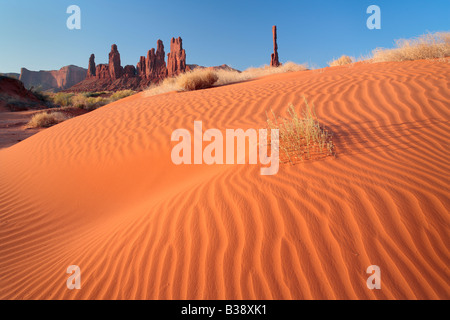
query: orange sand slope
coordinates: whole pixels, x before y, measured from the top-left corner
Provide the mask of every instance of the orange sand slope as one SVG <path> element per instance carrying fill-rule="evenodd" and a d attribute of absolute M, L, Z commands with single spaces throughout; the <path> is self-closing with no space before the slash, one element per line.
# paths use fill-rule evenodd
<path fill-rule="evenodd" d="M 121 298 L 156 299 L 379 299 L 450 298 L 450 214 L 450 106 L 450 64 L 436 61 L 417 61 L 398 63 L 363 64 L 270 76 L 258 80 L 195 92 L 171 93 L 150 97 L 138 94 L 43 131 L 12 147 L 0 151 L 0 298 L 85 299 Z M 283 115 L 290 101 L 300 108 L 303 95 L 315 103 L 318 117 L 334 132 L 338 157 L 295 165 L 281 165 L 277 176 L 260 176 L 260 165 L 174 165 L 171 161 L 171 132 L 178 128 L 193 129 L 193 120 L 203 120 L 203 128 L 260 128 L 265 126 L 265 111 L 272 109 Z M 381 290 L 368 290 L 366 269 L 370 264 L 381 267 Z M 78 265 L 81 270 L 81 290 L 69 290 L 66 286 L 68 265 Z"/>

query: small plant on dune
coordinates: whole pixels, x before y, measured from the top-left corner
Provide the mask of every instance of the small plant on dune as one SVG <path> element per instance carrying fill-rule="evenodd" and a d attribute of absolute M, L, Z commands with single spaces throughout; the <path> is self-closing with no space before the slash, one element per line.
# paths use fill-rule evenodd
<path fill-rule="evenodd" d="M 344 55 L 338 59 L 328 62 L 328 64 L 330 67 L 341 66 L 353 63 L 354 61 L 354 59 L 348 56 Z"/>
<path fill-rule="evenodd" d="M 427 34 L 411 39 L 404 39 L 396 40 L 396 48 L 390 49 L 378 48 L 372 51 L 372 55 L 371 62 L 405 61 L 410 61 L 414 60 L 439 58 L 442 59 L 450 56 L 450 32 L 440 32 Z"/>
<path fill-rule="evenodd" d="M 29 128 L 39 128 L 41 127 L 46 128 L 55 125 L 68 119 L 70 118 L 63 113 L 61 112 L 54 112 L 50 113 L 42 112 L 34 115 L 31 119 L 27 124 L 28 129 Z"/>
<path fill-rule="evenodd" d="M 284 118 L 278 117 L 271 111 L 273 119 L 267 116 L 268 129 L 279 129 L 279 139 L 280 161 L 294 163 L 300 161 L 323 158 L 324 157 L 334 155 L 334 145 L 332 139 L 332 134 L 325 127 L 320 125 L 316 115 L 314 105 L 310 106 L 304 96 L 305 107 L 300 116 L 292 104 L 288 108 L 288 112 L 289 118 Z"/>
<path fill-rule="evenodd" d="M 177 80 L 177 83 L 183 91 L 190 91 L 211 88 L 214 84 L 219 78 L 215 71 L 210 69 L 197 69 L 180 75 Z"/>

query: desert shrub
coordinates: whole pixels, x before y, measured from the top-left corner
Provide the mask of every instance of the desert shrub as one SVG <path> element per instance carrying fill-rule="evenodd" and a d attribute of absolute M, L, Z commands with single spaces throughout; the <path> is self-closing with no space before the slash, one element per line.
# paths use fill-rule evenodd
<path fill-rule="evenodd" d="M 87 100 L 88 98 L 83 94 L 77 94 L 71 98 L 71 102 L 72 106 L 79 108 L 84 109 L 87 107 Z"/>
<path fill-rule="evenodd" d="M 374 50 L 373 49 L 371 61 L 374 62 L 401 61 L 407 61 L 425 59 L 444 58 L 450 56 L 450 32 L 440 32 L 427 34 L 411 39 L 402 39 L 396 40 L 396 47 L 392 49 L 378 48 Z"/>
<path fill-rule="evenodd" d="M 121 90 L 123 91 L 118 91 L 112 94 L 109 98 L 111 102 L 113 102 L 122 99 L 131 95 L 135 94 L 136 92 L 132 90 Z"/>
<path fill-rule="evenodd" d="M 59 93 L 54 94 L 51 98 L 55 104 L 63 106 L 67 106 L 71 105 L 71 100 L 74 95 L 73 93 L 57 92 Z"/>
<path fill-rule="evenodd" d="M 100 107 L 109 103 L 110 102 L 109 98 L 99 97 L 101 96 L 93 97 L 87 97 L 84 93 L 82 94 L 78 94 L 73 96 L 71 100 L 72 106 L 90 111 L 94 110 Z"/>
<path fill-rule="evenodd" d="M 204 89 L 212 87 L 219 78 L 215 71 L 210 69 L 198 69 L 182 74 L 178 76 L 177 83 L 180 88 L 185 91 L 190 91 Z"/>
<path fill-rule="evenodd" d="M 330 67 L 341 66 L 353 63 L 354 61 L 354 59 L 348 56 L 344 55 L 338 59 L 328 62 L 328 64 Z"/>
<path fill-rule="evenodd" d="M 280 161 L 294 163 L 299 161 L 322 158 L 334 154 L 334 147 L 332 139 L 332 134 L 323 126 L 321 126 L 315 113 L 314 105 L 310 106 L 304 97 L 305 107 L 300 115 L 297 112 L 292 104 L 288 107 L 288 112 L 289 118 L 284 118 L 278 117 L 271 111 L 272 117 L 267 116 L 267 124 L 269 129 L 279 129 L 279 139 Z"/>
<path fill-rule="evenodd" d="M 45 112 L 41 112 L 34 115 L 31 119 L 27 124 L 27 127 L 30 128 L 49 127 L 69 119 L 70 118 L 63 113 L 61 112 L 55 112 L 49 113 Z"/>

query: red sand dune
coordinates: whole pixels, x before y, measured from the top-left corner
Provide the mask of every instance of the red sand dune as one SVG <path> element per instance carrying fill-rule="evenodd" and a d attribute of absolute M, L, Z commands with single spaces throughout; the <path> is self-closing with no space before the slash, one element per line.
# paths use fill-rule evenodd
<path fill-rule="evenodd" d="M 41 132 L 12 147 L 0 151 L 0 298 L 6 299 L 287 299 L 450 299 L 449 209 L 450 205 L 450 64 L 436 61 L 417 61 L 398 63 L 362 64 L 271 76 L 248 82 L 193 92 L 171 93 L 150 97 L 140 94 L 119 101 Z M 175 166 L 171 161 L 170 133 L 177 128 L 192 129 L 194 120 L 203 120 L 203 128 L 260 128 L 265 126 L 265 111 L 272 109 L 277 113 L 284 113 L 290 101 L 300 108 L 303 95 L 315 103 L 317 115 L 334 133 L 338 157 L 295 165 L 283 164 L 276 176 L 260 176 L 260 165 L 193 165 Z M 373 264 L 381 267 L 382 290 L 368 290 L 366 268 Z M 81 290 L 68 290 L 66 268 L 73 263 L 81 268 Z"/>

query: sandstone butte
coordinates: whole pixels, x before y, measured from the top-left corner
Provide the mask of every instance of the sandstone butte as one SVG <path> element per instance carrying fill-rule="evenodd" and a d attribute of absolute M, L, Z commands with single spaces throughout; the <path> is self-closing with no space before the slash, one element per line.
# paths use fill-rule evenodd
<path fill-rule="evenodd" d="M 114 91 L 128 89 L 141 90 L 153 83 L 157 83 L 167 77 L 172 77 L 191 69 L 186 64 L 186 53 L 182 46 L 182 38 L 171 38 L 170 52 L 168 55 L 166 66 L 164 45 L 162 41 L 158 39 L 156 50 L 153 48 L 148 51 L 146 56 L 141 56 L 136 66 L 131 65 L 121 66 L 120 54 L 116 44 L 112 44 L 108 64 L 95 64 L 95 54 L 90 55 L 87 74 L 85 79 L 67 90 L 76 92 L 87 91 L 100 91 L 107 90 Z"/>
<path fill-rule="evenodd" d="M 31 71 L 22 67 L 19 79 L 27 89 L 32 87 L 39 88 L 42 90 L 50 90 L 57 91 L 67 89 L 85 79 L 87 73 L 86 69 L 72 65 L 63 67 L 59 70 L 43 71 Z"/>

